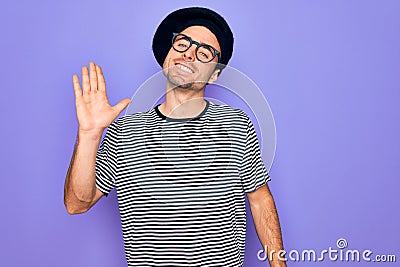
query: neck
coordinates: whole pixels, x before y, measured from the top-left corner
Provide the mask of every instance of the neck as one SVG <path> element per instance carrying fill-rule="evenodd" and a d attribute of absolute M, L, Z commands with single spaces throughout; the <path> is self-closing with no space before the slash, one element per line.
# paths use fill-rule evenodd
<path fill-rule="evenodd" d="M 166 116 L 172 118 L 190 118 L 195 117 L 201 113 L 204 109 L 206 105 L 204 98 L 204 88 L 195 90 L 189 88 L 185 88 L 173 87 L 171 85 L 167 84 L 166 100 L 159 107 L 160 112 Z"/>

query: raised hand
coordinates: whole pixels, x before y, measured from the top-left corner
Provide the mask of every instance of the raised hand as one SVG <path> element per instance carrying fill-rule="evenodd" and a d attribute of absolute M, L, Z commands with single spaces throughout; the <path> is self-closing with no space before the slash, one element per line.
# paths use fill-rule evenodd
<path fill-rule="evenodd" d="M 73 74 L 73 82 L 75 97 L 76 110 L 79 126 L 79 132 L 82 133 L 101 134 L 105 128 L 109 126 L 121 112 L 130 103 L 130 99 L 122 99 L 117 105 L 113 106 L 110 105 L 106 94 L 106 87 L 104 77 L 100 66 L 96 65 L 92 62 L 89 63 L 90 75 L 87 67 L 82 67 L 82 90 L 80 85 L 78 76 Z"/>

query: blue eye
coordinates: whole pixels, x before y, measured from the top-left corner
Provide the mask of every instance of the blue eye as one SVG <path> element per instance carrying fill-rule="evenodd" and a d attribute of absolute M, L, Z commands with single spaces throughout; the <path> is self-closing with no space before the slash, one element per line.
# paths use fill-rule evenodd
<path fill-rule="evenodd" d="M 178 35 L 174 40 L 173 43 L 173 47 L 177 50 L 182 52 L 187 50 L 190 46 L 191 45 L 191 41 L 185 36 Z"/>
<path fill-rule="evenodd" d="M 208 56 L 204 53 L 200 52 L 200 54 L 199 52 L 200 56 L 206 59 L 208 59 Z"/>
<path fill-rule="evenodd" d="M 197 56 L 206 61 L 213 58 L 214 56 L 214 55 L 210 47 L 206 45 L 201 45 L 198 47 Z"/>

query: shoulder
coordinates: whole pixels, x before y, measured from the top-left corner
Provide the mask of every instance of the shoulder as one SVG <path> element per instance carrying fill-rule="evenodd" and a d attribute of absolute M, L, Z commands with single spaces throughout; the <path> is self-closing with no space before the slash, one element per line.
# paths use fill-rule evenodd
<path fill-rule="evenodd" d="M 154 121 L 156 118 L 156 114 L 154 110 L 154 108 L 151 109 L 143 112 L 139 112 L 131 114 L 126 114 L 120 117 L 113 122 L 112 122 L 108 128 L 108 131 L 115 131 L 119 132 L 134 131 L 141 130 L 144 126 L 145 128 L 146 123 Z"/>
<path fill-rule="evenodd" d="M 209 113 L 215 118 L 228 118 L 232 120 L 243 122 L 247 124 L 250 119 L 247 113 L 244 111 L 238 108 L 230 106 L 226 104 L 220 104 L 209 101 L 210 102 L 210 106 L 209 108 L 211 112 Z"/>
<path fill-rule="evenodd" d="M 138 112 L 131 114 L 126 114 L 122 116 L 113 122 L 113 124 L 114 124 L 121 128 L 128 125 L 132 125 L 141 124 L 149 120 L 153 120 L 154 119 L 156 114 L 154 110 L 154 108 L 153 108 L 143 112 Z"/>

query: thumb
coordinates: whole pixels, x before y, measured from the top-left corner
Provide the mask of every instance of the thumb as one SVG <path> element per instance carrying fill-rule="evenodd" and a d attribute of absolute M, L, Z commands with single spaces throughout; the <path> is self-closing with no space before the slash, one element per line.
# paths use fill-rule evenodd
<path fill-rule="evenodd" d="M 122 112 L 122 110 L 126 108 L 131 101 L 130 99 L 126 98 L 122 100 L 117 104 L 113 107 L 114 109 L 118 114 Z"/>

